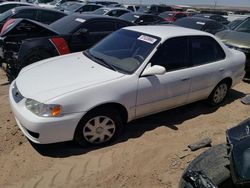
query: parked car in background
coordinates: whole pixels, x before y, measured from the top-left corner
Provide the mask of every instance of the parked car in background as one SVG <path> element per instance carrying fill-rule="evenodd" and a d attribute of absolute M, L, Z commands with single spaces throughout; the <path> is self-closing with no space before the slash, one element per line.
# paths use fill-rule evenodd
<path fill-rule="evenodd" d="M 209 105 L 216 106 L 223 102 L 230 88 L 241 81 L 244 74 L 244 67 L 245 57 L 244 53 L 228 48 L 212 35 L 204 32 L 180 27 L 168 26 L 136 26 L 125 28 L 113 33 L 88 50 L 59 57 L 47 59 L 26 67 L 21 71 L 16 80 L 12 82 L 9 92 L 10 105 L 18 125 L 27 138 L 36 143 L 43 144 L 59 142 L 75 139 L 81 145 L 87 144 L 98 145 L 112 141 L 121 134 L 125 123 L 129 122 L 135 119 L 207 98 Z"/>
<path fill-rule="evenodd" d="M 227 25 L 228 28 L 232 30 L 234 29 L 243 22 L 246 18 L 239 18 L 237 19 L 236 19 L 231 22 Z"/>
<path fill-rule="evenodd" d="M 120 15 L 120 18 L 133 23 L 139 25 L 148 25 L 157 24 L 164 21 L 164 19 L 156 15 L 143 13 L 133 12 L 129 13 L 127 13 L 122 15 L 121 17 Z"/>
<path fill-rule="evenodd" d="M 72 14 L 57 21 L 48 26 L 37 23 L 30 20 L 18 19 L 13 22 L 1 35 L 1 46 L 0 46 L 2 54 L 0 54 L 1 62 L 7 64 L 7 75 L 10 81 L 11 80 L 16 77 L 20 70 L 25 66 L 34 62 L 51 57 L 67 54 L 68 53 L 81 51 L 90 47 L 114 31 L 124 27 L 133 25 L 132 23 L 117 18 L 105 16 L 86 14 L 88 15 L 80 14 Z"/>
<path fill-rule="evenodd" d="M 170 23 L 172 23 L 181 18 L 186 17 L 187 17 L 187 14 L 183 13 L 183 12 L 167 11 L 166 12 L 160 13 L 159 16 L 161 17 L 166 21 Z"/>
<path fill-rule="evenodd" d="M 217 33 L 216 36 L 218 37 L 230 48 L 236 49 L 241 51 L 245 53 L 247 58 L 246 59 L 246 65 L 245 69 L 246 73 L 246 78 L 244 79 L 249 79 L 250 77 L 250 18 L 248 18 L 244 21 L 233 30 L 227 30 Z"/>
<path fill-rule="evenodd" d="M 134 12 L 136 12 L 140 7 L 141 6 L 133 5 L 122 5 L 122 7 L 123 7 Z"/>
<path fill-rule="evenodd" d="M 91 3 L 100 4 L 98 5 L 106 6 L 110 6 L 121 5 L 117 2 L 111 1 L 88 1 Z"/>
<path fill-rule="evenodd" d="M 216 33 L 224 30 L 228 28 L 220 23 L 213 20 L 204 18 L 196 17 L 185 17 L 187 18 L 182 18 L 176 21 L 174 24 L 175 25 L 188 28 L 204 31 L 212 34 L 216 34 Z"/>
<path fill-rule="evenodd" d="M 12 1 L 14 2 L 2 2 L 0 5 L 0 14 L 5 12 L 16 7 L 23 6 L 34 6 L 34 5 L 30 3 L 20 2 L 16 2 Z"/>
<path fill-rule="evenodd" d="M 20 7 L 17 7 L 13 9 L 7 11 L 1 14 L 0 15 L 0 30 L 1 30 L 3 26 L 8 20 L 12 19 L 21 18 L 25 18 L 37 21 L 45 24 L 49 24 L 67 15 L 67 14 L 64 13 L 56 10 L 43 8 L 36 6 L 24 6 Z"/>
<path fill-rule="evenodd" d="M 108 7 L 102 7 L 104 8 L 100 8 L 90 13 L 102 15 L 106 15 L 110 16 L 119 17 L 124 14 L 131 12 L 130 10 L 124 8 Z"/>
<path fill-rule="evenodd" d="M 229 22 L 226 18 L 220 15 L 216 14 L 197 14 L 193 16 L 196 17 L 201 17 L 214 20 L 222 24 L 227 25 Z"/>
<path fill-rule="evenodd" d="M 173 8 L 171 6 L 161 5 L 156 5 L 152 4 L 154 5 L 140 6 L 140 8 L 136 11 L 143 13 L 153 14 L 157 15 L 163 12 L 168 11 L 173 11 Z"/>
<path fill-rule="evenodd" d="M 93 3 L 86 3 L 70 1 L 68 2 L 66 2 L 55 8 L 69 14 L 76 13 L 91 12 L 104 6 Z"/>

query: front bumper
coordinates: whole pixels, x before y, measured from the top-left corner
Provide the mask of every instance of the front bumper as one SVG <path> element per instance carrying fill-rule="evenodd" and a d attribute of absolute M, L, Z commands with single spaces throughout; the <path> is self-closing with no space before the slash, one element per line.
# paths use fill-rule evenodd
<path fill-rule="evenodd" d="M 11 108 L 16 120 L 19 127 L 25 136 L 30 140 L 35 143 L 42 144 L 46 144 L 66 141 L 73 140 L 75 130 L 80 120 L 84 114 L 83 113 L 79 113 L 67 114 L 61 117 L 40 117 L 34 114 L 25 107 L 25 98 L 18 102 L 15 101 L 13 97 L 12 90 L 14 83 L 13 81 L 9 90 L 9 96 L 10 104 Z"/>

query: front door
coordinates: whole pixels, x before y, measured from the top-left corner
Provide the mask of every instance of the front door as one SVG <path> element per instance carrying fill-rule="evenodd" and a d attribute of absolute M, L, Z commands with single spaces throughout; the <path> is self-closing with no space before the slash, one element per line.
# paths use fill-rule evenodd
<path fill-rule="evenodd" d="M 190 89 L 191 77 L 189 68 L 188 41 L 186 37 L 175 37 L 177 38 L 168 39 L 159 49 L 152 58 L 148 66 L 159 65 L 164 66 L 167 72 L 163 75 L 155 75 L 143 77 L 140 77 L 138 83 L 138 92 L 136 108 L 136 116 L 139 117 L 158 112 L 175 107 L 180 106 L 187 103 L 187 101 Z"/>

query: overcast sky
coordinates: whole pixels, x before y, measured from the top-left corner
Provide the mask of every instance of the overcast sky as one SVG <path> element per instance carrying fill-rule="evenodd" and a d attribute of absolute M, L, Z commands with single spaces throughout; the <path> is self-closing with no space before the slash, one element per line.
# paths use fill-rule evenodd
<path fill-rule="evenodd" d="M 250 7 L 250 0 L 122 0 L 117 0 L 118 2 L 129 3 L 139 3 L 141 2 L 145 4 L 149 4 L 156 3 L 154 4 L 161 3 L 168 4 L 172 5 L 170 4 L 188 5 L 192 4 L 199 5 L 205 4 L 203 5 L 214 5 L 215 3 L 215 1 L 217 2 L 217 5 L 237 6 L 246 6 Z"/>

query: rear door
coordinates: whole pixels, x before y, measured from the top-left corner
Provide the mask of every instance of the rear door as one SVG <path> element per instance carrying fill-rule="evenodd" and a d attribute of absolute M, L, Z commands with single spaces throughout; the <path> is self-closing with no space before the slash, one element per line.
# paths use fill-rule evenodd
<path fill-rule="evenodd" d="M 189 102 L 191 102 L 202 99 L 207 98 L 211 92 L 222 78 L 227 63 L 225 59 L 225 54 L 223 50 L 217 42 L 212 37 L 206 36 L 194 36 L 190 38 L 190 52 L 192 68 L 190 69 L 192 77 L 191 78 L 191 89 L 189 97 Z"/>
<path fill-rule="evenodd" d="M 74 33 L 71 39 L 70 44 L 72 51 L 80 51 L 88 48 L 92 46 L 111 33 L 116 30 L 115 22 L 112 20 L 99 20 L 97 21 L 91 21 L 83 25 L 79 30 Z M 82 28 L 87 29 L 88 33 L 86 34 L 78 34 Z"/>

